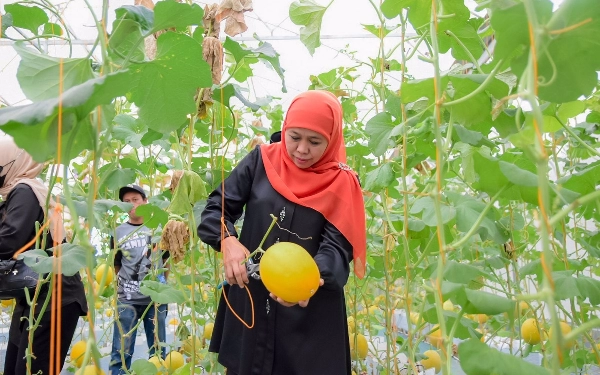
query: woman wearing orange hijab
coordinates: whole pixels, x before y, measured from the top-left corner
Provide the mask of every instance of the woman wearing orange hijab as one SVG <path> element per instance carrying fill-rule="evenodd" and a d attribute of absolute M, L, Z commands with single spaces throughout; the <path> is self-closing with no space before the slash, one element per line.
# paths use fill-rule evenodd
<path fill-rule="evenodd" d="M 225 278 L 229 285 L 223 288 L 231 307 L 248 325 L 254 320 L 254 327 L 248 328 L 235 316 L 221 297 L 209 350 L 218 353 L 219 362 L 233 375 L 346 375 L 351 373 L 348 332 L 343 288 L 350 273 L 349 263 L 354 259 L 354 272 L 360 277 L 364 277 L 365 267 L 366 235 L 364 205 L 361 189 L 356 175 L 345 163 L 346 159 L 342 128 L 342 109 L 336 97 L 328 91 L 309 91 L 299 95 L 292 101 L 283 126 L 281 142 L 257 147 L 246 156 L 219 188 L 211 193 L 198 228 L 198 234 L 202 240 L 224 254 Z M 278 225 L 270 233 L 262 247 L 267 250 L 273 243 L 287 241 L 299 244 L 313 256 L 321 274 L 321 287 L 309 300 L 291 304 L 269 293 L 260 280 L 248 277 L 245 265 L 241 265 L 247 253 L 257 248 L 271 222 L 271 214 L 278 216 Z M 234 224 L 245 212 L 242 229 L 238 236 Z M 253 309 L 247 293 L 243 288 L 248 288 L 254 302 Z"/>

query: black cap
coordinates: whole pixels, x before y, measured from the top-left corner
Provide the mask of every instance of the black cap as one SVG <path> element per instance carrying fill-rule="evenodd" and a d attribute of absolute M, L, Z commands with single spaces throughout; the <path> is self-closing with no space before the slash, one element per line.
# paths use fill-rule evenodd
<path fill-rule="evenodd" d="M 140 186 L 132 184 L 127 184 L 129 185 L 124 186 L 119 189 L 119 198 L 122 202 L 124 195 L 128 192 L 136 192 L 141 194 L 143 199 L 146 199 L 146 194 L 144 190 Z"/>
<path fill-rule="evenodd" d="M 280 131 L 276 131 L 278 132 L 273 133 L 270 138 L 270 143 L 276 143 L 281 142 L 282 134 L 281 134 L 282 132 Z"/>

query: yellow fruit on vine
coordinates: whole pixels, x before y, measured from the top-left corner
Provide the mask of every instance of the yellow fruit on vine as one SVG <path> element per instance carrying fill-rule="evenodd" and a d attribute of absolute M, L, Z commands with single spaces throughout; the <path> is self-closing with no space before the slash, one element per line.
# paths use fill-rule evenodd
<path fill-rule="evenodd" d="M 174 372 L 174 371 L 183 366 L 185 362 L 182 354 L 176 351 L 172 351 L 165 357 L 164 361 L 164 365 L 167 369 L 169 373 L 170 374 Z"/>
<path fill-rule="evenodd" d="M 106 373 L 101 369 L 95 365 L 91 364 L 92 365 L 88 365 L 84 368 L 79 369 L 75 374 L 76 375 L 106 375 Z"/>
<path fill-rule="evenodd" d="M 212 336 L 214 327 L 214 323 L 212 322 L 207 322 L 204 326 L 203 334 L 203 338 L 206 340 L 210 340 Z"/>
<path fill-rule="evenodd" d="M 0 301 L 0 303 L 2 306 L 3 307 L 11 307 L 14 303 L 15 300 L 14 299 L 10 299 L 8 300 L 4 300 Z"/>
<path fill-rule="evenodd" d="M 367 357 L 368 351 L 368 345 L 367 340 L 365 336 L 359 333 L 360 334 L 354 334 L 349 337 L 350 341 L 350 350 L 352 359 L 355 360 L 357 359 L 363 360 Z M 356 350 L 355 347 L 355 340 L 356 342 Z M 358 354 L 358 358 L 357 357 Z"/>
<path fill-rule="evenodd" d="M 480 339 L 481 342 L 485 343 L 485 332 L 478 328 L 476 329 L 474 329 L 482 335 Z"/>
<path fill-rule="evenodd" d="M 81 364 L 82 366 L 85 355 L 87 346 L 87 342 L 82 340 L 72 345 L 70 356 L 71 360 L 76 366 L 77 367 L 81 367 Z"/>
<path fill-rule="evenodd" d="M 489 316 L 484 314 L 476 314 L 476 319 L 480 324 L 484 324 L 489 320 Z"/>
<path fill-rule="evenodd" d="M 203 292 L 202 295 L 202 300 L 205 302 L 209 301 L 208 300 L 208 294 L 207 292 Z"/>
<path fill-rule="evenodd" d="M 111 309 L 107 309 L 105 312 L 106 317 L 110 317 L 109 318 L 113 316 L 113 310 Z"/>
<path fill-rule="evenodd" d="M 440 349 L 443 344 L 442 332 L 438 325 L 435 325 L 427 336 L 427 341 L 433 346 Z"/>
<path fill-rule="evenodd" d="M 97 310 L 101 308 L 103 304 L 101 300 L 96 300 L 95 303 L 95 309 Z"/>
<path fill-rule="evenodd" d="M 571 328 L 569 324 L 565 322 L 561 321 L 560 323 L 560 327 L 562 332 L 563 337 L 571 332 Z M 575 344 L 574 340 L 571 340 L 567 342 L 565 340 L 564 345 L 565 348 L 571 349 L 574 345 Z M 553 328 L 552 326 L 549 330 L 548 335 L 549 340 L 552 340 L 553 334 Z"/>
<path fill-rule="evenodd" d="M 154 364 L 158 371 L 159 370 L 156 375 L 166 375 L 169 374 L 165 371 L 160 371 L 161 368 L 166 368 L 163 361 L 157 356 L 152 356 L 148 361 L 153 364 Z"/>
<path fill-rule="evenodd" d="M 431 368 L 435 369 L 435 373 L 438 373 L 441 369 L 441 358 L 438 352 L 433 350 L 428 350 L 423 353 L 423 355 L 427 357 L 427 358 L 421 360 L 421 363 L 426 370 Z"/>
<path fill-rule="evenodd" d="M 374 305 L 373 305 L 368 308 L 368 313 L 369 315 L 373 315 L 378 311 L 380 311 L 379 307 Z"/>
<path fill-rule="evenodd" d="M 169 320 L 168 324 L 173 326 L 177 326 L 179 323 L 178 319 L 177 318 L 173 318 Z"/>
<path fill-rule="evenodd" d="M 95 278 L 96 282 L 100 285 L 107 286 L 111 284 L 114 278 L 114 272 L 112 267 L 106 264 L 102 264 L 97 267 L 97 268 L 95 272 Z M 104 282 L 104 284 L 102 284 L 102 280 L 105 274 L 106 274 Z"/>
<path fill-rule="evenodd" d="M 308 299 L 313 296 L 319 287 L 320 277 L 319 270 L 312 256 L 302 246 L 289 242 L 278 242 L 266 250 L 261 259 L 260 266 L 261 278 L 266 288 L 273 294 L 287 302 L 294 303 Z"/>
<path fill-rule="evenodd" d="M 419 325 L 422 323 L 422 319 L 420 314 L 416 312 L 410 312 L 410 322 L 415 325 Z"/>
<path fill-rule="evenodd" d="M 354 316 L 351 316 L 347 318 L 347 322 L 348 328 L 350 332 L 354 332 L 356 327 L 356 324 Z"/>
<path fill-rule="evenodd" d="M 182 346 L 183 353 L 187 355 L 187 356 L 191 356 L 194 350 L 196 351 L 201 350 L 202 346 L 201 340 L 197 337 L 195 337 L 195 341 L 193 336 L 188 336 L 188 338 L 183 341 Z M 193 350 L 192 346 L 194 345 L 196 346 Z"/>
<path fill-rule="evenodd" d="M 541 341 L 541 337 L 539 328 L 536 319 L 530 318 L 523 322 L 521 329 L 521 338 L 527 343 L 532 345 L 536 345 Z"/>
<path fill-rule="evenodd" d="M 524 301 L 520 301 L 518 305 L 520 314 L 525 314 L 528 309 L 529 311 L 530 306 Z"/>
<path fill-rule="evenodd" d="M 453 311 L 454 310 L 454 306 L 452 302 L 449 300 L 445 300 L 447 301 L 443 302 L 443 310 L 449 311 Z"/>

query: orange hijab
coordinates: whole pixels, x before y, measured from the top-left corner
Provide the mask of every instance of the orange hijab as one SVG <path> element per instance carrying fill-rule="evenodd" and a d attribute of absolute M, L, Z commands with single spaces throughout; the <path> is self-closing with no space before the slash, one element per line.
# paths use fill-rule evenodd
<path fill-rule="evenodd" d="M 354 172 L 345 164 L 346 156 L 342 125 L 342 108 L 335 95 L 326 91 L 308 91 L 297 96 L 292 102 L 287 112 L 282 131 L 282 142 L 261 146 L 261 155 L 268 179 L 275 190 L 287 199 L 295 203 L 318 211 L 343 234 L 353 247 L 354 271 L 359 278 L 364 278 L 366 261 L 366 226 L 364 202 L 361 188 Z M 286 129 L 295 127 L 308 129 L 322 134 L 328 141 L 327 149 L 319 161 L 309 168 L 301 169 L 296 166 L 286 151 L 285 133 Z"/>

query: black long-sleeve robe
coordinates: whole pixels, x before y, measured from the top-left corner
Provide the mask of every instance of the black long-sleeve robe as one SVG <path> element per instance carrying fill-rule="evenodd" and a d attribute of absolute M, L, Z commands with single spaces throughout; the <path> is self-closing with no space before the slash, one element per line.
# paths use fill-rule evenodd
<path fill-rule="evenodd" d="M 277 216 L 279 225 L 303 238 L 312 237 L 305 241 L 275 226 L 263 245 L 263 250 L 278 241 L 290 241 L 301 245 L 314 257 L 325 283 L 311 298 L 307 307 L 284 307 L 272 299 L 261 281 L 251 278 L 248 286 L 254 302 L 254 328 L 248 329 L 233 315 L 221 297 L 209 350 L 219 353 L 218 360 L 230 371 L 239 375 L 346 375 L 351 373 L 349 343 L 343 287 L 349 277 L 349 263 L 352 258 L 352 247 L 343 235 L 317 211 L 290 202 L 273 189 L 266 174 L 258 146 L 244 158 L 225 181 L 225 220 L 229 234 L 238 236 L 234 224 L 246 210 L 239 241 L 251 251 L 256 249 L 272 220 L 270 214 Z M 221 221 L 221 187 L 210 194 L 198 231 L 199 237 L 214 248 L 220 251 Z M 238 315 L 250 324 L 252 320 L 251 303 L 246 291 L 238 286 L 224 288 L 230 303 Z"/>

